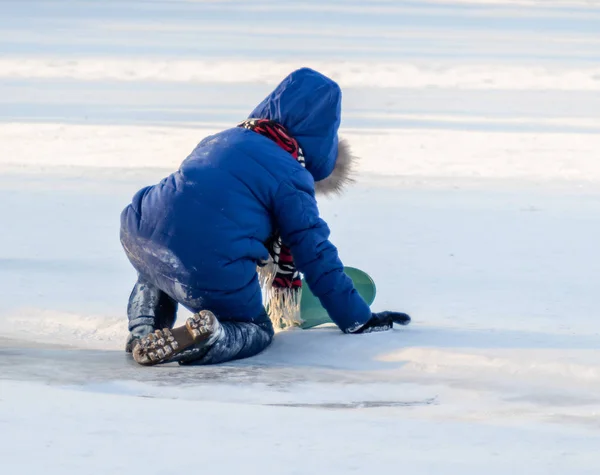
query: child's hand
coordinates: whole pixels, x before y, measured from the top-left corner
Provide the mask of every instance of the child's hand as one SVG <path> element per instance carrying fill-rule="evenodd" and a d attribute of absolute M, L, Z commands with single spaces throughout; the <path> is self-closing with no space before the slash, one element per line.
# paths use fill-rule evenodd
<path fill-rule="evenodd" d="M 370 320 L 362 326 L 357 329 L 350 332 L 351 333 L 367 333 L 392 330 L 394 323 L 401 325 L 408 325 L 412 319 L 407 313 L 385 311 L 378 313 L 373 313 Z"/>

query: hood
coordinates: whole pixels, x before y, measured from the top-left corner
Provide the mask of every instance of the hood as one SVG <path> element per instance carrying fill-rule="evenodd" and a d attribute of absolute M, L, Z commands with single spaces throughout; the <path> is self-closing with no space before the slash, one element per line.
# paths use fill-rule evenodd
<path fill-rule="evenodd" d="M 290 73 L 254 110 L 248 118 L 260 118 L 273 120 L 283 125 L 298 142 L 304 152 L 306 167 L 317 183 L 317 191 L 326 193 L 340 191 L 342 185 L 350 179 L 352 157 L 346 145 L 339 146 L 338 131 L 341 120 L 341 90 L 337 83 L 318 72 L 309 68 L 303 68 Z M 340 167 L 335 166 L 339 163 Z"/>

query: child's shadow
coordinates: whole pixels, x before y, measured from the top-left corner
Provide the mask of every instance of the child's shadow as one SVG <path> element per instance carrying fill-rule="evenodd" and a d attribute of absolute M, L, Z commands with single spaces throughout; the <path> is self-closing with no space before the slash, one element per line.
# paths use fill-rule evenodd
<path fill-rule="evenodd" d="M 401 357 L 401 352 L 413 348 L 463 351 L 493 349 L 534 350 L 600 350 L 600 334 L 578 335 L 563 333 L 547 333 L 507 330 L 451 329 L 447 328 L 410 326 L 389 332 L 363 335 L 345 335 L 335 328 L 322 327 L 309 330 L 300 330 L 286 331 L 277 334 L 273 343 L 264 353 L 247 361 L 255 364 L 295 366 L 313 366 L 322 368 L 356 370 L 381 370 L 398 368 L 405 364 Z"/>

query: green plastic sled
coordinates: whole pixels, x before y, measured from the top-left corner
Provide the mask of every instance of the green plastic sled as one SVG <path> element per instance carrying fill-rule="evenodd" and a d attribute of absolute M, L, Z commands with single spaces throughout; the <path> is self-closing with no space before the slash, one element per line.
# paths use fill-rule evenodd
<path fill-rule="evenodd" d="M 304 281 L 303 282 L 300 310 L 301 317 L 304 321 L 300 328 L 307 329 L 320 325 L 328 323 L 333 323 L 327 312 L 322 306 L 319 300 L 310 290 Z M 376 295 L 376 285 L 372 278 L 365 272 L 359 269 L 351 267 L 345 267 L 344 272 L 351 278 L 358 293 L 361 295 L 368 305 L 372 304 Z"/>

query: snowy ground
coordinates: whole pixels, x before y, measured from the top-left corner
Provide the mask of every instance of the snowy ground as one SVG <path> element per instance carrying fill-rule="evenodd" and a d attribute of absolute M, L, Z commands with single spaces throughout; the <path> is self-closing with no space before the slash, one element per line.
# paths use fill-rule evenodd
<path fill-rule="evenodd" d="M 0 460 L 3 473 L 177 473 L 188 470 L 249 474 L 364 473 L 455 474 L 597 474 L 600 470 L 600 321 L 598 317 L 600 210 L 600 39 L 600 1 L 485 0 L 299 2 L 119 1 L 93 2 L 57 0 L 0 2 L 0 223 L 0 289 Z M 362 159 L 358 184 L 341 199 L 322 200 L 321 208 L 345 263 L 367 269 L 379 284 L 374 309 L 398 309 L 414 315 L 413 325 L 387 334 L 349 337 L 332 328 L 278 333 L 272 347 L 254 359 L 210 368 L 139 368 L 124 355 L 125 304 L 135 277 L 118 243 L 119 213 L 137 189 L 170 173 L 203 136 L 240 121 L 289 70 L 307 64 L 334 76 L 344 88 L 344 132 Z"/>

